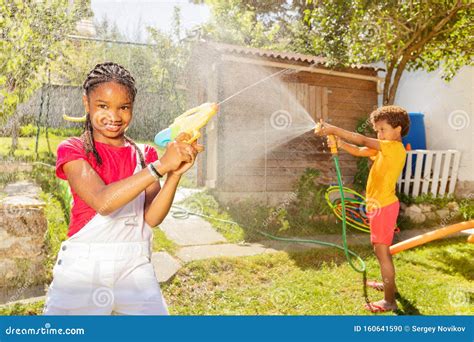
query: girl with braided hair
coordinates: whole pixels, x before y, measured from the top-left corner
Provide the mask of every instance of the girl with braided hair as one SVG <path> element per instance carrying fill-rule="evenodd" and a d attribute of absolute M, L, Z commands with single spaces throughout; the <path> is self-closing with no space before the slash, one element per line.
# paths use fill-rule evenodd
<path fill-rule="evenodd" d="M 180 177 L 193 165 L 197 153 L 204 149 L 195 142 L 191 145 L 181 142 L 188 138 L 184 136 L 169 144 L 160 160 L 153 146 L 137 144 L 124 134 L 132 120 L 133 103 L 137 92 L 134 79 L 124 67 L 112 62 L 98 64 L 89 74 L 83 85 L 84 90 L 83 101 L 86 111 L 86 120 L 84 132 L 79 138 L 73 137 L 62 142 L 57 149 L 56 175 L 69 182 L 74 201 L 71 211 L 71 219 L 67 240 L 62 243 L 53 272 L 53 280 L 48 290 L 44 311 L 45 315 L 106 315 L 110 314 L 141 315 L 167 315 L 168 311 L 151 263 L 152 228 L 161 223 L 170 209 Z M 159 178 L 166 174 L 166 180 L 161 188 Z"/>

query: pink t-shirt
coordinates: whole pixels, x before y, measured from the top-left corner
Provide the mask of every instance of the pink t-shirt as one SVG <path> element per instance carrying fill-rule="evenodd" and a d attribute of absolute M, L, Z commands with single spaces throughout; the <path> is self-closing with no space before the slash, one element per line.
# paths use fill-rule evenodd
<path fill-rule="evenodd" d="M 96 149 L 102 160 L 102 166 L 98 165 L 92 153 L 87 157 L 84 150 L 82 142 L 80 138 L 73 137 L 65 140 L 60 143 L 57 150 L 56 173 L 57 177 L 67 180 L 66 176 L 63 170 L 63 165 L 68 162 L 79 159 L 83 159 L 89 162 L 92 167 L 106 184 L 112 183 L 131 176 L 137 165 L 137 159 L 135 147 L 127 142 L 125 146 L 118 147 L 95 141 Z M 96 215 L 96 211 L 88 205 L 71 189 L 74 201 L 71 210 L 71 215 L 68 236 L 70 237 L 79 231 L 89 221 Z M 149 145 L 145 145 L 145 159 L 146 165 L 159 159 L 155 149 Z"/>

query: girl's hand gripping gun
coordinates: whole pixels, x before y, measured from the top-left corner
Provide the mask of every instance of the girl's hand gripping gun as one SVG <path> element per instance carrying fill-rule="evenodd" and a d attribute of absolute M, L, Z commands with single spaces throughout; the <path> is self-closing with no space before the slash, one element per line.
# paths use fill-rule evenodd
<path fill-rule="evenodd" d="M 205 126 L 208 122 L 218 111 L 218 105 L 215 103 L 205 103 L 189 110 L 177 117 L 169 127 L 159 132 L 155 137 L 154 142 L 161 147 L 165 147 L 169 142 L 174 141 L 179 134 L 184 132 L 189 134 L 192 138 L 185 142 L 190 144 L 195 141 L 201 136 L 200 129 Z"/>

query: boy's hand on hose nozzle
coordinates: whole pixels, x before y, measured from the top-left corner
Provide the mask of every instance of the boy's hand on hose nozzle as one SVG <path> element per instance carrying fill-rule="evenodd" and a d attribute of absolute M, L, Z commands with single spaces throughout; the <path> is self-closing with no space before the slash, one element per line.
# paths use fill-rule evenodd
<path fill-rule="evenodd" d="M 333 139 L 328 136 L 327 137 L 327 143 L 329 148 L 331 149 L 333 147 L 339 148 L 342 144 L 342 140 L 337 136 L 334 136 L 334 139 Z"/>
<path fill-rule="evenodd" d="M 315 135 L 321 136 L 325 136 L 334 134 L 334 130 L 335 126 L 329 124 L 320 119 L 320 120 L 316 125 L 314 131 Z"/>

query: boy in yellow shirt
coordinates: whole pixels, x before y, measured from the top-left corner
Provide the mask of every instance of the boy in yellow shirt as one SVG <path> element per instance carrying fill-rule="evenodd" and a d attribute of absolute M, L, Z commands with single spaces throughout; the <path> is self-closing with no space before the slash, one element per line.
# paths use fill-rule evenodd
<path fill-rule="evenodd" d="M 371 158 L 374 162 L 370 170 L 366 188 L 366 209 L 370 224 L 371 236 L 371 241 L 381 269 L 383 283 L 368 282 L 368 285 L 376 289 L 384 291 L 384 299 L 366 305 L 367 309 L 373 312 L 381 312 L 398 309 L 395 297 L 396 290 L 395 279 L 395 269 L 389 248 L 392 243 L 394 231 L 399 210 L 399 202 L 395 192 L 396 182 L 403 169 L 406 158 L 406 151 L 400 139 L 409 132 L 410 123 L 408 113 L 403 108 L 396 106 L 383 106 L 371 113 L 370 118 L 373 127 L 377 134 L 377 139 L 372 138 L 345 130 L 341 128 L 325 123 L 314 132 L 319 135 L 336 135 L 336 145 L 355 156 Z M 328 139 L 330 146 L 332 142 Z"/>

